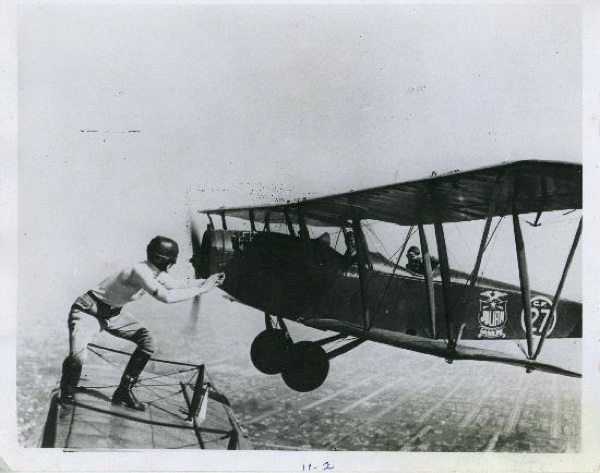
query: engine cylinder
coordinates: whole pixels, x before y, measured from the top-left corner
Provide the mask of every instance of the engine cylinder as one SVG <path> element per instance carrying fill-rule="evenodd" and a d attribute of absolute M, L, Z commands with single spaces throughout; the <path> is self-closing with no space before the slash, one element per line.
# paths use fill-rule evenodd
<path fill-rule="evenodd" d="M 197 271 L 199 277 L 206 278 L 213 274 L 224 271 L 226 265 L 245 242 L 249 241 L 253 238 L 251 232 L 242 231 L 220 230 L 209 229 L 204 232 L 199 253 L 192 258 L 192 262 L 194 267 Z"/>

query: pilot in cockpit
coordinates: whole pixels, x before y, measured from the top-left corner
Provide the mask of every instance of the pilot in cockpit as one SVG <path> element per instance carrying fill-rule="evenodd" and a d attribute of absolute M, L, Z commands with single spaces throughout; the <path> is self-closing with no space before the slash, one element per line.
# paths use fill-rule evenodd
<path fill-rule="evenodd" d="M 353 264 L 357 262 L 357 251 L 355 238 L 354 234 L 350 229 L 342 228 L 343 235 L 345 240 L 346 250 L 343 256 L 344 260 L 344 271 L 348 270 Z"/>
<path fill-rule="evenodd" d="M 407 252 L 407 259 L 408 261 L 406 267 L 409 271 L 420 274 L 425 274 L 425 267 L 422 256 L 420 250 L 417 246 L 411 246 Z M 436 268 L 439 264 L 439 260 L 431 255 L 431 262 L 432 270 Z"/>

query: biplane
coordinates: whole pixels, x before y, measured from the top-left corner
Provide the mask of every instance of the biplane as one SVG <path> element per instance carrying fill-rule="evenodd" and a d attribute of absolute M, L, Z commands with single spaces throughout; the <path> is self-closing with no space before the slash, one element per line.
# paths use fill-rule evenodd
<path fill-rule="evenodd" d="M 319 388 L 328 376 L 330 360 L 369 340 L 443 358 L 450 363 L 456 360 L 477 360 L 504 363 L 539 371 L 577 377 L 581 374 L 537 359 L 547 338 L 581 338 L 581 303 L 560 297 L 583 229 L 581 217 L 555 294 L 537 292 L 531 288 L 521 222 L 523 214 L 534 214 L 536 227 L 543 213 L 582 209 L 582 165 L 575 163 L 527 160 L 478 169 L 431 176 L 427 178 L 334 195 L 272 205 L 197 210 L 208 218 L 208 226 L 201 237 L 196 225 L 192 229 L 193 264 L 198 278 L 223 271 L 227 275 L 222 288 L 231 299 L 264 312 L 266 328 L 252 342 L 250 353 L 254 366 L 264 374 L 280 374 L 287 386 L 301 393 Z M 519 282 L 515 285 L 482 277 L 482 258 L 489 246 L 494 218 L 512 220 Z M 472 272 L 463 272 L 450 268 L 443 224 L 476 221 L 485 222 Z M 394 261 L 369 248 L 365 234 L 366 221 L 385 222 L 409 229 Z M 465 340 L 493 341 L 506 339 L 526 340 L 523 357 L 461 343 Z M 290 320 L 319 330 L 337 333 L 317 341 L 293 341 L 285 321 Z M 418 234 L 422 256 L 420 272 L 399 264 L 412 234 Z M 433 228 L 439 261 L 433 259 L 425 227 Z M 345 252 L 337 249 L 327 228 L 344 235 Z M 229 230 L 232 217 L 249 222 L 249 230 Z M 220 217 L 221 229 L 215 229 L 215 220 Z"/>
<path fill-rule="evenodd" d="M 185 448 L 244 450 L 252 449 L 252 445 L 237 420 L 226 397 L 216 387 L 204 365 L 153 358 L 138 384 L 137 392 L 147 407 L 147 411 L 137 411 L 111 403 L 111 394 L 119 383 L 123 362 L 117 358 L 132 354 L 115 348 L 91 344 L 87 348 L 96 357 L 84 366 L 82 377 L 73 402 L 67 403 L 61 402 L 58 386 L 51 394 L 49 409 L 45 419 L 43 432 L 38 443 L 41 448 L 62 448 L 70 451 L 83 450 Z"/>

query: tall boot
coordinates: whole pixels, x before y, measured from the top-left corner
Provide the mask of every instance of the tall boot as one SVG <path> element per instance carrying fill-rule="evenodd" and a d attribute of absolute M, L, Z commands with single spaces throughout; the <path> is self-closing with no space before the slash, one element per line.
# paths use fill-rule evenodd
<path fill-rule="evenodd" d="M 151 356 L 137 348 L 133 353 L 126 367 L 119 386 L 114 393 L 112 399 L 112 404 L 122 404 L 129 408 L 140 411 L 144 411 L 145 407 L 142 403 L 138 401 L 133 392 L 133 388 L 137 381 L 139 376 L 150 358 Z"/>
<path fill-rule="evenodd" d="M 70 356 L 69 356 L 63 361 L 62 368 L 62 374 L 60 382 L 60 400 L 63 402 L 73 402 L 75 393 L 82 371 L 82 364 L 76 359 Z"/>

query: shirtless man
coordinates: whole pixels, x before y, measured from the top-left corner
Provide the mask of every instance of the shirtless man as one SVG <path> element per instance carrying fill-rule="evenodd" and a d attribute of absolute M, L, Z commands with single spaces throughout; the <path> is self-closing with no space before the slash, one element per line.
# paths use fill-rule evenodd
<path fill-rule="evenodd" d="M 216 274 L 205 280 L 177 281 L 168 274 L 168 269 L 176 263 L 179 251 L 177 243 L 169 238 L 157 236 L 147 245 L 147 259 L 142 262 L 126 267 L 105 279 L 89 291 L 78 298 L 72 305 L 68 320 L 70 353 L 62 364 L 62 376 L 60 384 L 62 402 L 72 402 L 87 354 L 87 346 L 95 335 L 102 331 L 133 342 L 137 345 L 124 371 L 120 384 L 114 393 L 112 399 L 112 404 L 121 404 L 132 409 L 143 411 L 146 407 L 137 400 L 132 390 L 145 366 L 156 348 L 155 338 L 139 321 L 123 310 L 124 306 L 148 293 L 161 302 L 170 303 L 185 301 L 219 286 L 224 280 L 224 274 Z"/>

